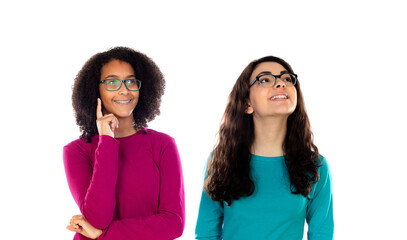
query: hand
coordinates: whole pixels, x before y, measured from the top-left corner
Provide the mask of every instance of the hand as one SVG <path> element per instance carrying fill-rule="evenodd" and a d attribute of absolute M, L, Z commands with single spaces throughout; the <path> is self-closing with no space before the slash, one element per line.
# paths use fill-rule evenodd
<path fill-rule="evenodd" d="M 114 130 L 119 127 L 119 122 L 117 118 L 112 114 L 108 114 L 104 116 L 103 115 L 102 110 L 101 101 L 98 97 L 97 102 L 97 108 L 96 113 L 97 119 L 96 121 L 99 135 L 107 135 L 113 137 L 114 137 Z"/>
<path fill-rule="evenodd" d="M 69 225 L 65 228 L 71 231 L 79 233 L 86 237 L 93 239 L 96 239 L 103 233 L 102 230 L 95 228 L 81 215 L 75 215 L 71 218 L 70 223 L 70 225 Z"/>

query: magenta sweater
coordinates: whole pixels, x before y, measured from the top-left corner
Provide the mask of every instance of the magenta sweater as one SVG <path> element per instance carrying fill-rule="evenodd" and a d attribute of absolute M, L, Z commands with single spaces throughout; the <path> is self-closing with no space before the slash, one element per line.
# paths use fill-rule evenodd
<path fill-rule="evenodd" d="M 114 138 L 104 135 L 95 135 L 90 143 L 86 143 L 84 139 L 75 140 L 64 147 L 63 152 L 64 166 L 70 190 L 74 199 L 79 207 L 82 214 L 94 228 L 102 229 L 103 233 L 98 239 L 108 240 L 112 239 L 116 240 L 145 239 L 152 240 L 173 239 L 182 235 L 185 223 L 185 214 L 184 191 L 181 163 L 177 147 L 173 138 L 165 134 L 149 129 L 143 129 L 131 136 L 120 138 Z M 77 233 L 73 239 L 89 239 Z"/>

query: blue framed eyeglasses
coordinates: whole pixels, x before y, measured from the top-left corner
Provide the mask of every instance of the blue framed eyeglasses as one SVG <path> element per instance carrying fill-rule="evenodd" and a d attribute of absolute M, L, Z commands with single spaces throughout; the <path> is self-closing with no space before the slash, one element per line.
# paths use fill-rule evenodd
<path fill-rule="evenodd" d="M 130 91 L 139 91 L 141 87 L 141 80 L 135 79 L 120 80 L 118 79 L 106 79 L 98 82 L 104 84 L 104 88 L 108 91 L 116 91 L 120 89 L 123 83 L 124 83 L 127 90 Z"/>

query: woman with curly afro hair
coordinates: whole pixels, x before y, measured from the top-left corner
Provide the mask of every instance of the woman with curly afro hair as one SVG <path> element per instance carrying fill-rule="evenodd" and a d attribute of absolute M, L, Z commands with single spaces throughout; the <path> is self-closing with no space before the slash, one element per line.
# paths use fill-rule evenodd
<path fill-rule="evenodd" d="M 82 133 L 81 137 L 65 146 L 63 150 L 63 157 L 66 175 L 71 193 L 82 214 L 72 217 L 67 229 L 76 232 L 74 239 L 127 239 L 173 239 L 181 236 L 184 228 L 185 211 L 183 178 L 180 158 L 174 139 L 167 135 L 147 128 L 147 123 L 155 118 L 160 112 L 159 108 L 165 87 L 165 81 L 163 75 L 155 63 L 144 54 L 125 47 L 117 47 L 104 52 L 98 53 L 88 60 L 78 74 L 74 82 L 72 100 L 77 123 Z"/>
<path fill-rule="evenodd" d="M 269 56 L 251 62 L 245 69 L 237 80 L 230 94 L 219 132 L 219 139 L 208 161 L 203 191 L 201 199 L 196 229 L 196 239 L 224 239 L 298 240 L 303 238 L 305 219 L 308 224 L 308 239 L 312 240 L 319 239 L 324 240 L 333 239 L 333 215 L 330 171 L 325 158 L 319 154 L 318 149 L 313 142 L 313 138 L 301 91 L 299 82 L 290 65 L 280 58 Z"/>

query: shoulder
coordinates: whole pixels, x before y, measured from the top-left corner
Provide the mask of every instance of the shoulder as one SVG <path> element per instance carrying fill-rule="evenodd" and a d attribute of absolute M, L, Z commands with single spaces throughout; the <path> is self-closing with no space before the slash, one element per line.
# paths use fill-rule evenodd
<path fill-rule="evenodd" d="M 326 158 L 322 155 L 320 155 L 319 162 L 318 173 L 319 171 L 320 178 L 325 178 L 330 175 L 330 170 L 328 162 Z"/>
<path fill-rule="evenodd" d="M 145 135 L 149 138 L 150 138 L 153 145 L 158 145 L 164 147 L 170 143 L 175 141 L 174 138 L 169 135 L 165 133 L 150 129 L 145 128 Z"/>
<path fill-rule="evenodd" d="M 161 132 L 148 128 L 144 128 L 145 131 L 147 135 L 148 135 L 159 138 L 168 139 L 174 139 L 171 136 L 165 133 Z"/>
<path fill-rule="evenodd" d="M 66 154 L 68 152 L 76 152 L 83 155 L 88 155 L 88 153 L 91 153 L 97 146 L 99 139 L 98 135 L 96 135 L 91 138 L 91 142 L 89 143 L 86 142 L 86 137 L 77 139 L 72 141 L 64 146 L 63 149 L 64 154 Z"/>
<path fill-rule="evenodd" d="M 332 180 L 328 162 L 324 156 L 320 155 L 318 168 L 319 180 L 315 183 L 313 183 L 313 188 L 308 198 L 311 199 L 316 198 L 314 197 L 318 195 L 322 192 L 330 192 L 332 188 Z"/>
<path fill-rule="evenodd" d="M 321 188 L 325 188 L 327 187 L 331 188 L 332 180 L 332 179 L 328 162 L 326 158 L 324 156 L 320 155 L 320 159 L 319 168 L 318 166 L 319 179 L 317 183 L 315 184 L 317 189 Z"/>
<path fill-rule="evenodd" d="M 154 156 L 154 159 L 159 167 L 162 163 L 167 164 L 174 164 L 175 162 L 179 162 L 180 157 L 179 156 L 178 149 L 176 144 L 174 138 L 169 135 L 168 134 L 157 131 L 150 129 L 146 129 L 146 133 L 145 136 L 147 136 L 150 140 L 152 148 L 152 152 Z M 177 165 L 176 163 L 174 166 Z"/>

